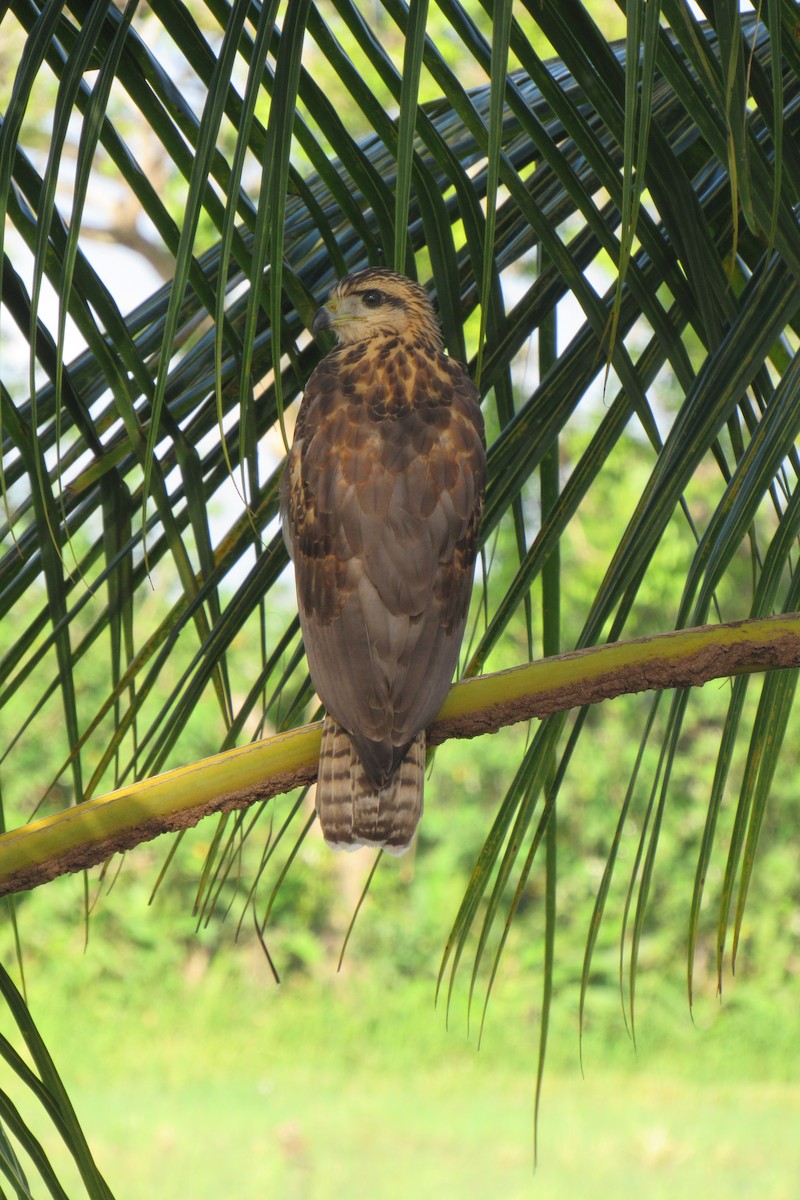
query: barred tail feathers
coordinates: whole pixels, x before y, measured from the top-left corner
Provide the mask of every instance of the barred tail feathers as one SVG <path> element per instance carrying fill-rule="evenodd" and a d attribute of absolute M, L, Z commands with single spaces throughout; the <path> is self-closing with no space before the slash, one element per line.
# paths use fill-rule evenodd
<path fill-rule="evenodd" d="M 425 761 L 425 731 L 420 732 L 410 746 L 400 766 L 385 787 L 377 791 L 367 778 L 349 735 L 329 714 L 324 717 L 316 797 L 316 808 L 325 841 L 331 848 L 355 850 L 363 846 L 380 847 L 393 854 L 402 854 L 411 843 L 422 814 Z"/>

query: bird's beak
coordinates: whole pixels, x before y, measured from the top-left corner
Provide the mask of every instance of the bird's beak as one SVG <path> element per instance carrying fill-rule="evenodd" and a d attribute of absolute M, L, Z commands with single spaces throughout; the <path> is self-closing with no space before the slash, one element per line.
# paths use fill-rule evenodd
<path fill-rule="evenodd" d="M 315 334 L 332 327 L 332 314 L 327 306 L 323 306 L 318 309 L 313 318 L 311 326 L 312 332 Z"/>

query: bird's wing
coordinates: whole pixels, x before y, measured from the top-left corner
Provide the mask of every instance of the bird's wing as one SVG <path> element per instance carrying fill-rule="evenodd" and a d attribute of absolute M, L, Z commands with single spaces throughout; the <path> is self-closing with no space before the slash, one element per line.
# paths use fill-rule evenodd
<path fill-rule="evenodd" d="M 462 367 L 441 355 L 431 368 L 417 371 L 418 403 L 405 407 L 393 420 L 380 419 L 380 403 L 371 403 L 367 390 L 342 381 L 333 352 L 309 380 L 284 480 L 284 523 L 295 566 L 301 623 L 312 679 L 326 707 L 352 735 L 368 766 L 371 756 L 376 775 L 389 774 L 411 740 L 437 714 L 452 679 L 468 609 L 485 479 L 485 456 L 478 394 Z"/>

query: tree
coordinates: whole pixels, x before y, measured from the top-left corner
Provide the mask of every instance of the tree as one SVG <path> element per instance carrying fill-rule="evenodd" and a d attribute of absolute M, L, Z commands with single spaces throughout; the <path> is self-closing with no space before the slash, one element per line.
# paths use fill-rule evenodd
<path fill-rule="evenodd" d="M 15 637 L 0 665 L 3 706 L 25 714 L 10 732 L 4 772 L 26 727 L 61 713 L 64 764 L 57 778 L 76 807 L 68 853 L 59 839 L 64 820 L 0 841 L 0 883 L 17 888 L 65 865 L 76 868 L 111 845 L 82 832 L 81 805 L 114 788 L 123 845 L 176 825 L 187 771 L 166 776 L 155 808 L 141 820 L 139 780 L 270 731 L 291 731 L 314 710 L 295 619 L 282 618 L 286 559 L 275 521 L 282 441 L 304 381 L 322 350 L 306 334 L 315 306 L 338 275 L 382 261 L 432 284 L 449 352 L 469 362 L 484 395 L 491 447 L 482 575 L 463 675 L 472 676 L 570 650 L 717 622 L 746 621 L 742 634 L 712 627 L 673 642 L 674 672 L 641 673 L 654 648 L 612 650 L 612 692 L 592 691 L 593 655 L 548 664 L 550 690 L 563 692 L 560 709 L 514 708 L 514 717 L 551 712 L 536 728 L 486 837 L 444 957 L 456 969 L 477 921 L 476 967 L 496 918 L 512 919 L 538 854 L 548 878 L 544 1040 L 555 932 L 555 818 L 558 794 L 593 701 L 603 694 L 656 688 L 641 734 L 646 745 L 666 688 L 673 686 L 631 889 L 630 1005 L 658 840 L 693 683 L 735 671 L 699 852 L 690 926 L 689 981 L 705 880 L 735 747 L 749 737 L 719 903 L 719 970 L 733 908 L 735 952 L 756 846 L 791 712 L 798 655 L 798 573 L 792 557 L 798 530 L 798 162 L 795 133 L 800 74 L 793 5 L 773 0 L 756 16 L 705 3 L 701 22 L 678 0 L 627 4 L 624 41 L 611 42 L 582 3 L 413 3 L 385 0 L 366 16 L 351 0 L 219 4 L 159 0 L 140 16 L 135 5 L 11 1 L 2 22 L 6 68 L 0 148 L 0 296 L 29 349 L 29 369 L 1 382 L 4 516 L 0 609 Z M 608 514 L 614 541 L 577 613 L 559 554 L 591 491 L 632 440 L 645 467 L 633 511 Z M 113 205 L 118 238 L 143 250 L 169 281 L 128 312 L 90 254 L 96 204 Z M 250 751 L 191 768 L 212 799 L 189 818 L 268 794 L 238 770 Z M 314 733 L 289 743 L 268 743 L 256 772 L 278 771 L 281 785 L 313 777 Z M 649 571 L 677 527 L 689 533 L 682 592 L 645 598 Z M 232 666 L 239 636 L 257 629 L 262 658 L 243 686 Z M 583 965 L 584 989 L 620 839 L 609 850 Z M 223 816 L 204 887 L 224 872 L 237 840 Z M 509 699 L 502 675 L 473 690 L 476 721 Z M 210 734 L 191 723 L 200 696 L 213 695 L 219 724 Z M 105 676 L 103 705 L 86 712 L 81 685 L 98 670 Z M 768 669 L 756 703 L 748 703 L 750 671 Z M 151 588 L 168 590 L 168 614 L 148 609 Z M 299 800 L 286 845 L 309 828 Z M 618 825 L 621 832 L 639 769 L 638 760 Z M 104 1194 L 86 1166 L 90 1194 Z"/>

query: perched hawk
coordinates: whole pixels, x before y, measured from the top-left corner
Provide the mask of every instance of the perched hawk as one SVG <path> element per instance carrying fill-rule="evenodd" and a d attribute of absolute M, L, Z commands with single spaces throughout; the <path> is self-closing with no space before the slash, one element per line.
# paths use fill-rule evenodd
<path fill-rule="evenodd" d="M 443 354 L 439 327 L 427 292 L 404 276 L 371 267 L 342 278 L 313 319 L 312 330 L 333 329 L 340 344 L 320 362 L 306 386 L 283 479 L 281 504 L 284 537 L 295 567 L 299 614 L 312 681 L 326 708 L 316 796 L 317 813 L 326 842 L 335 848 L 377 846 L 399 854 L 409 846 L 422 813 L 426 727 L 440 711 L 455 669 L 469 604 L 486 476 L 485 442 L 478 393 L 462 365 Z"/>

